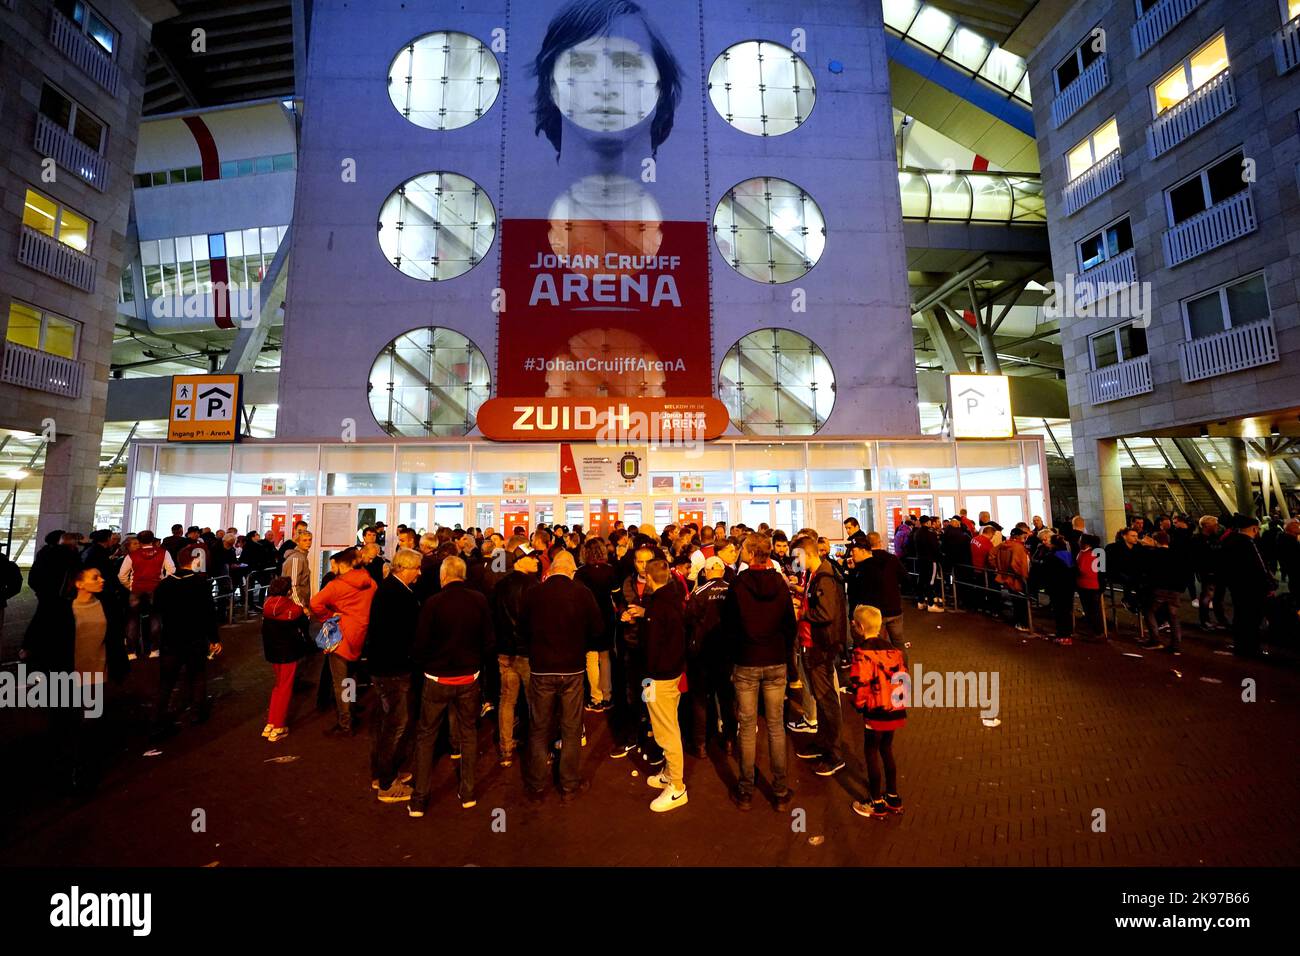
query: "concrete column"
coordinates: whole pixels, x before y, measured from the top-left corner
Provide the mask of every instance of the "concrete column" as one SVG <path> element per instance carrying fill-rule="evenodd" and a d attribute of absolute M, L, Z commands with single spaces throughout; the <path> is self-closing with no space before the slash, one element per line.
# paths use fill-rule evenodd
<path fill-rule="evenodd" d="M 1092 440 L 1080 437 L 1074 441 L 1074 465 L 1078 490 L 1079 512 L 1085 519 L 1087 529 L 1102 538 L 1104 544 L 1109 542 L 1126 523 L 1123 488 L 1118 443 L 1115 439 Z"/>
<path fill-rule="evenodd" d="M 83 435 L 60 434 L 46 446 L 37 534 L 38 547 L 48 532 L 58 529 L 82 532 L 93 530 L 94 508 L 97 492 L 99 444 L 98 439 Z"/>
<path fill-rule="evenodd" d="M 1242 514 L 1251 515 L 1255 514 L 1255 505 L 1253 485 L 1248 464 L 1246 444 L 1244 440 L 1233 438 L 1229 442 L 1236 506 L 1236 510 Z"/>

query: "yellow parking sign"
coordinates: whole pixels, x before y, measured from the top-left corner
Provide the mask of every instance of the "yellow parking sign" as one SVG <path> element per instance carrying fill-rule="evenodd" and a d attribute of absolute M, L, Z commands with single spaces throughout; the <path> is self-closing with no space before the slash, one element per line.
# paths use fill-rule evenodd
<path fill-rule="evenodd" d="M 237 375 L 191 375 L 173 376 L 171 380 L 171 408 L 169 419 L 168 440 L 187 442 L 229 442 L 238 441 L 241 376 Z"/>

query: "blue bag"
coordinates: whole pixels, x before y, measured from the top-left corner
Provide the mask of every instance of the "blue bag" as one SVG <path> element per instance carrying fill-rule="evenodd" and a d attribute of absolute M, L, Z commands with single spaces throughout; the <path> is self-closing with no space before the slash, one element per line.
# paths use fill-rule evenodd
<path fill-rule="evenodd" d="M 340 625 L 340 617 L 336 615 L 324 621 L 315 638 L 315 642 L 320 649 L 326 653 L 330 653 L 341 643 L 343 638 Z"/>

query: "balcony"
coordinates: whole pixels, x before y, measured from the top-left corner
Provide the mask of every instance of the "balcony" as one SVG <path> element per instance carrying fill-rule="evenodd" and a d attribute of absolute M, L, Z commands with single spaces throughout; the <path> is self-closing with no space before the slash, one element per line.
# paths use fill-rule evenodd
<path fill-rule="evenodd" d="M 1231 328 L 1216 334 L 1182 343 L 1181 361 L 1183 381 L 1188 383 L 1241 370 L 1273 363 L 1280 360 L 1274 325 L 1271 317 L 1248 325 Z"/>
<path fill-rule="evenodd" d="M 120 82 L 120 70 L 109 55 L 74 23 L 58 11 L 52 8 L 49 33 L 49 39 L 51 43 L 111 95 L 116 96 Z"/>
<path fill-rule="evenodd" d="M 1201 0 L 1161 0 L 1137 20 L 1132 29 L 1132 36 L 1135 55 L 1140 57 L 1166 35 L 1201 4 Z"/>
<path fill-rule="evenodd" d="M 1225 69 L 1181 102 L 1161 114 L 1147 129 L 1148 146 L 1152 159 L 1156 158 L 1190 137 L 1236 105 L 1237 101 L 1230 73 Z"/>
<path fill-rule="evenodd" d="M 1087 378 L 1090 403 L 1095 405 L 1152 392 L 1153 388 L 1151 376 L 1149 356 L 1145 355 L 1089 372 Z"/>
<path fill-rule="evenodd" d="M 1083 173 L 1066 184 L 1063 191 L 1066 214 L 1071 215 L 1123 181 L 1123 167 L 1121 150 L 1115 149 Z"/>
<path fill-rule="evenodd" d="M 1296 17 L 1274 34 L 1274 49 L 1278 75 L 1283 75 L 1300 64 L 1300 17 Z"/>
<path fill-rule="evenodd" d="M 20 263 L 73 286 L 86 292 L 94 292 L 96 264 L 94 258 L 23 224 L 20 234 L 17 258 Z"/>
<path fill-rule="evenodd" d="M 1062 125 L 1106 86 L 1109 81 L 1109 74 L 1106 55 L 1102 55 L 1088 67 L 1054 99 L 1051 109 L 1051 120 L 1054 128 L 1058 128 Z"/>
<path fill-rule="evenodd" d="M 76 175 L 101 192 L 105 191 L 107 183 L 108 160 L 42 114 L 37 114 L 34 148 L 42 156 L 54 159 L 57 165 Z"/>
<path fill-rule="evenodd" d="M 1081 307 L 1106 298 L 1137 282 L 1136 255 L 1132 248 L 1123 253 L 1086 270 L 1078 275 L 1075 284 L 1075 303 Z"/>
<path fill-rule="evenodd" d="M 1171 268 L 1255 231 L 1258 225 L 1251 191 L 1249 188 L 1176 225 L 1164 233 L 1163 242 L 1166 264 Z"/>
<path fill-rule="evenodd" d="M 0 368 L 0 381 L 17 386 L 39 390 L 74 399 L 80 398 L 85 371 L 84 363 L 26 347 L 7 341 L 4 345 L 3 364 Z"/>

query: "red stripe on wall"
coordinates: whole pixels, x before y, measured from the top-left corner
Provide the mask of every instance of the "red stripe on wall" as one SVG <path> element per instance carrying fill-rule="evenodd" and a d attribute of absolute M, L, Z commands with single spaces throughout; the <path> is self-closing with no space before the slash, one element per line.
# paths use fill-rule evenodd
<path fill-rule="evenodd" d="M 989 167 L 989 160 L 985 157 L 976 154 L 973 161 L 972 168 L 973 171 L 987 171 Z"/>
<path fill-rule="evenodd" d="M 215 323 L 218 328 L 226 329 L 235 328 L 230 306 L 228 262 L 226 258 L 215 258 L 210 261 L 211 279 L 213 284 L 214 310 Z"/>
<path fill-rule="evenodd" d="M 202 170 L 202 179 L 207 180 L 214 180 L 220 178 L 220 163 L 217 147 L 213 136 L 201 117 L 195 116 L 185 116 L 183 121 L 192 134 L 200 151 Z"/>

